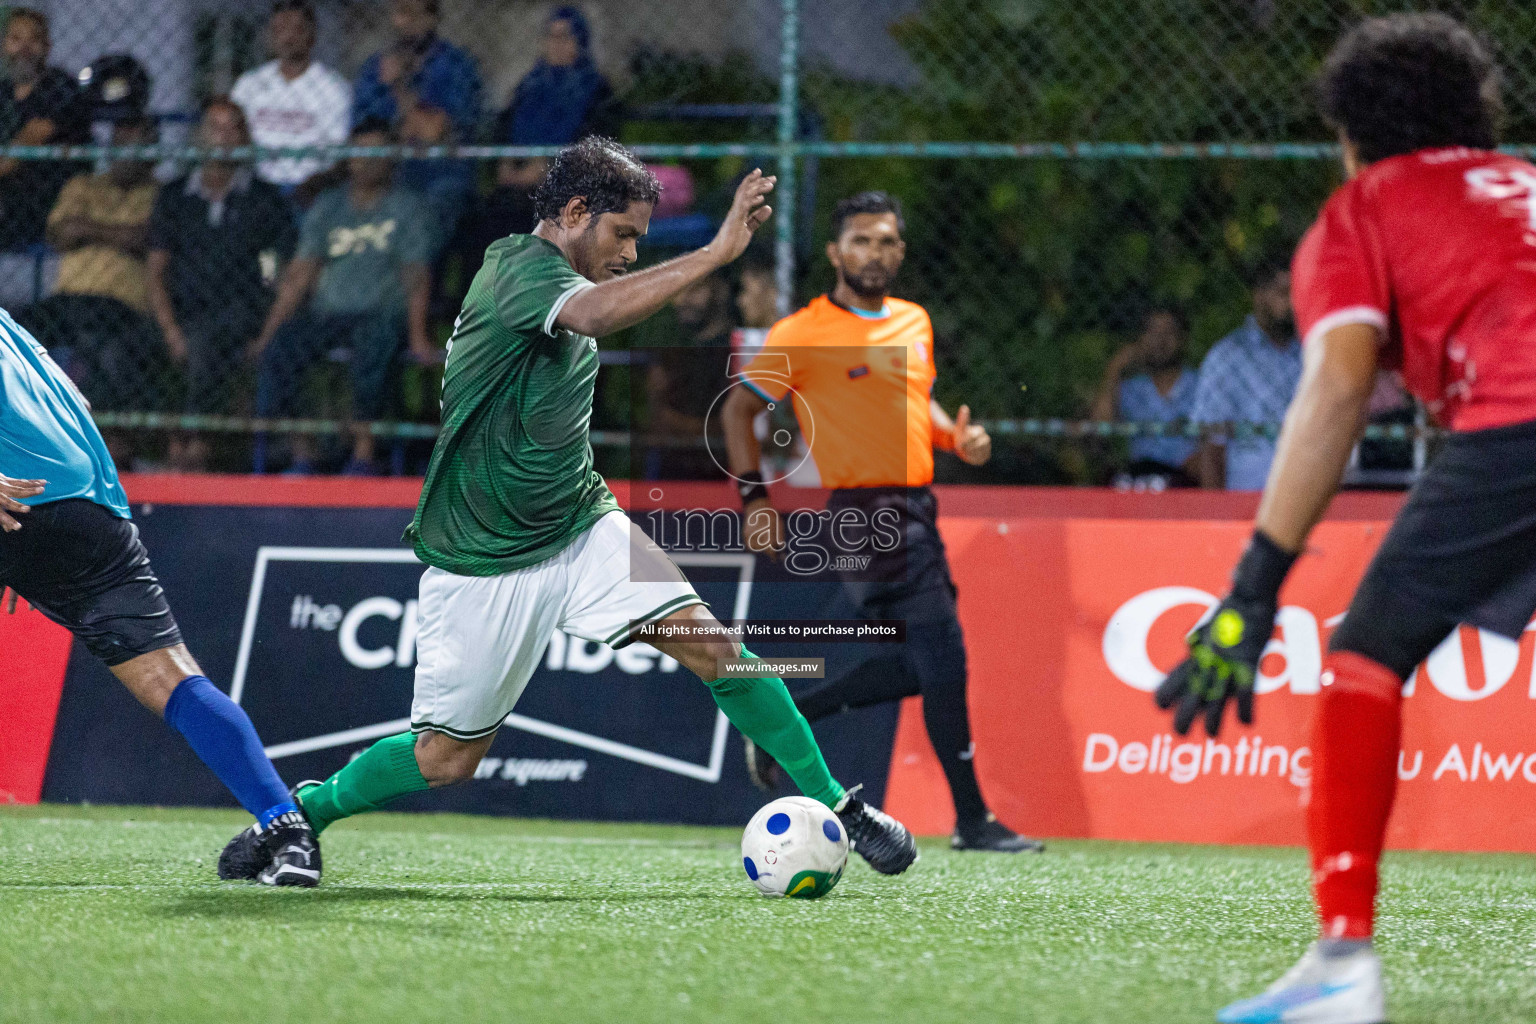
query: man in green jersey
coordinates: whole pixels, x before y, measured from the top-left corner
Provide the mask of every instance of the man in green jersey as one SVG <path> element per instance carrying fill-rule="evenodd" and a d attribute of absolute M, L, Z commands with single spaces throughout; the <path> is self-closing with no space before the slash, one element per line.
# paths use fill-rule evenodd
<path fill-rule="evenodd" d="M 726 633 L 670 559 L 628 520 L 594 467 L 588 432 L 599 360 L 595 338 L 627 328 L 654 314 L 683 290 L 739 257 L 772 211 L 765 201 L 776 180 L 756 169 L 741 182 L 724 222 L 709 246 L 642 271 L 627 274 L 660 193 L 660 183 L 626 149 L 608 139 L 588 138 L 561 151 L 534 197 L 538 224 L 530 235 L 514 235 L 492 243 L 468 293 L 449 344 L 442 399 L 442 426 L 408 536 L 427 569 L 422 577 L 412 731 L 380 740 L 324 783 L 300 783 L 295 794 L 315 830 L 403 795 L 469 779 L 536 668 L 555 629 L 617 648 L 631 642 L 638 627 L 653 623 L 685 624 L 693 638 L 655 642 L 655 646 L 704 679 L 720 708 L 742 733 L 773 756 L 805 794 L 835 810 L 856 850 L 879 872 L 899 874 L 917 858 L 915 844 L 903 825 L 844 790 L 829 772 L 807 724 L 778 677 L 726 675 L 721 662 L 753 657 Z M 230 842 L 236 850 L 253 842 L 248 830 Z"/>

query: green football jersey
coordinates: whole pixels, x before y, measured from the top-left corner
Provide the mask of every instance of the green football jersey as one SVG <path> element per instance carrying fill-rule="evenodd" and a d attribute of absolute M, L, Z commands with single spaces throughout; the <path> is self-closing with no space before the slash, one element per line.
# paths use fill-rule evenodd
<path fill-rule="evenodd" d="M 442 395 L 442 427 L 429 464 L 416 514 L 406 533 L 421 561 L 458 575 L 491 576 L 532 565 L 556 555 L 605 514 L 619 506 L 594 466 L 589 431 L 599 359 L 595 340 L 557 327 L 554 321 L 570 296 L 592 284 L 577 273 L 555 245 L 531 235 L 515 235 L 493 242 L 469 290 L 449 344 Z"/>

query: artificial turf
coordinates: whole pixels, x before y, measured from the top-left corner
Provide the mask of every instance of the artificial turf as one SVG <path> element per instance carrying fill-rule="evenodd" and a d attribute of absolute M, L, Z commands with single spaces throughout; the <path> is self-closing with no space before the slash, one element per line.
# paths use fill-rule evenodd
<path fill-rule="evenodd" d="M 276 890 L 214 878 L 216 853 L 243 820 L 234 812 L 47 806 L 0 809 L 0 1021 L 719 1022 L 1206 1022 L 1225 1000 L 1249 994 L 1289 965 L 1313 932 L 1300 850 L 1058 842 L 1039 858 L 954 853 L 925 843 L 921 862 L 899 879 L 882 878 L 855 862 L 832 895 L 817 901 L 768 900 L 756 894 L 741 871 L 736 833 L 723 830 L 384 813 L 343 823 L 325 833 L 326 881 L 319 890 Z M 1387 868 L 1379 942 L 1392 988 L 1393 1023 L 1536 1021 L 1536 863 L 1524 856 L 1396 854 Z"/>

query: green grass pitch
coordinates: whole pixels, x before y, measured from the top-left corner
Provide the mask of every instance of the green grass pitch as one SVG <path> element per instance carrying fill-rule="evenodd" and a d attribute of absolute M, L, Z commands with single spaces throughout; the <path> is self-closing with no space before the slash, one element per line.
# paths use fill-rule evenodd
<path fill-rule="evenodd" d="M 217 882 L 213 862 L 242 817 L 224 811 L 46 807 L 0 809 L 0 1021 L 631 1022 L 1206 1022 L 1223 1001 L 1249 994 L 1290 964 L 1313 931 L 1301 851 L 1057 842 L 1043 858 L 960 855 L 931 842 L 908 875 L 888 880 L 853 862 L 837 890 L 820 901 L 767 900 L 755 894 L 742 873 L 734 830 L 561 823 L 451 816 L 376 815 L 336 826 L 325 835 L 326 884 L 313 892 Z M 1398 855 L 1389 857 L 1379 940 L 1392 988 L 1394 1024 L 1536 1020 L 1536 862 L 1524 856 Z"/>

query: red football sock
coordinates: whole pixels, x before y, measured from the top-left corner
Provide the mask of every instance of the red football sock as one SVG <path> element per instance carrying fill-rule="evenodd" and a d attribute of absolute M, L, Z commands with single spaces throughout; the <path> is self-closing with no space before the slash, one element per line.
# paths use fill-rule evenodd
<path fill-rule="evenodd" d="M 1382 664 L 1353 652 L 1332 652 L 1322 665 L 1323 686 L 1314 724 L 1311 777 L 1307 821 L 1314 889 L 1324 938 L 1366 939 L 1372 934 L 1379 859 L 1397 782 L 1397 761 L 1400 743 L 1402 679 Z"/>

